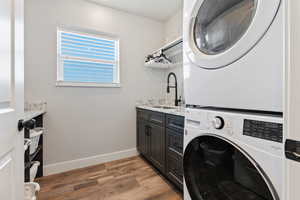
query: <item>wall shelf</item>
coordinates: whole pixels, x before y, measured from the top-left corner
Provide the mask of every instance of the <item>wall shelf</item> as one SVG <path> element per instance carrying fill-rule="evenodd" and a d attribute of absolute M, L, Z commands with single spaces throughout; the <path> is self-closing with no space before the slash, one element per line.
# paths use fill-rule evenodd
<path fill-rule="evenodd" d="M 182 43 L 183 41 L 181 37 L 165 45 L 161 48 L 155 51 L 147 57 L 146 61 L 145 62 L 145 66 L 147 67 L 159 69 L 167 69 L 176 67 L 182 65 Z"/>
<path fill-rule="evenodd" d="M 157 63 L 154 61 L 148 61 L 150 62 L 146 62 L 145 65 L 147 67 L 161 69 L 168 69 L 177 67 L 183 64 L 181 63 L 183 62 L 177 63 L 164 64 L 162 63 Z"/>
<path fill-rule="evenodd" d="M 180 37 L 171 42 L 165 45 L 159 49 L 153 52 L 152 54 L 158 53 L 158 52 L 162 51 L 164 51 L 162 52 L 167 51 L 176 46 L 180 44 L 182 44 L 183 40 L 182 37 Z"/>

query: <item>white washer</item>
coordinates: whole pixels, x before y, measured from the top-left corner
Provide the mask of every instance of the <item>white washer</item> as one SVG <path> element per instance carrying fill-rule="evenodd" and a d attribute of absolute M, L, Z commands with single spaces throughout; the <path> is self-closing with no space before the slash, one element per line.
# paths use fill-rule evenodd
<path fill-rule="evenodd" d="M 284 200 L 283 195 L 284 171 L 284 148 L 282 134 L 282 124 L 283 120 L 281 116 L 249 114 L 215 111 L 200 109 L 198 110 L 188 109 L 186 116 L 184 142 L 184 156 L 183 160 L 184 174 L 184 200 Z"/>
<path fill-rule="evenodd" d="M 265 111 L 282 112 L 283 75 L 284 63 L 284 17 L 283 0 L 185 0 L 184 5 L 184 29 L 183 33 L 184 53 L 184 79 L 186 103 L 192 105 L 206 106 L 224 108 Z"/>

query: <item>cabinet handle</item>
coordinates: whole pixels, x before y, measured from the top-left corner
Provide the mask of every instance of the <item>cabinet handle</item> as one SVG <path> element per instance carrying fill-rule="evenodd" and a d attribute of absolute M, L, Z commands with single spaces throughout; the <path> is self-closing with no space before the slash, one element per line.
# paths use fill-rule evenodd
<path fill-rule="evenodd" d="M 145 128 L 145 130 L 146 136 L 150 136 L 150 126 L 146 125 Z"/>
<path fill-rule="evenodd" d="M 162 123 L 162 121 L 154 118 L 149 119 L 153 122 L 160 123 Z"/>
<path fill-rule="evenodd" d="M 145 135 L 148 136 L 148 126 L 146 124 L 145 129 Z"/>
<path fill-rule="evenodd" d="M 183 129 L 183 126 L 181 124 L 171 123 L 170 122 L 169 126 L 172 127 L 179 129 Z"/>
<path fill-rule="evenodd" d="M 151 126 L 148 126 L 148 133 L 149 135 L 147 136 L 151 136 L 152 133 L 151 128 L 152 130 Z"/>

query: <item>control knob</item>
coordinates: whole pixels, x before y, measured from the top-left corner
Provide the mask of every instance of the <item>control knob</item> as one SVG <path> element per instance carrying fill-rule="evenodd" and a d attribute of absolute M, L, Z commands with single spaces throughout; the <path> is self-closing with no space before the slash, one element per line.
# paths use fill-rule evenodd
<path fill-rule="evenodd" d="M 224 119 L 222 117 L 218 116 L 214 118 L 212 122 L 214 127 L 214 128 L 219 130 L 223 128 L 225 124 Z"/>

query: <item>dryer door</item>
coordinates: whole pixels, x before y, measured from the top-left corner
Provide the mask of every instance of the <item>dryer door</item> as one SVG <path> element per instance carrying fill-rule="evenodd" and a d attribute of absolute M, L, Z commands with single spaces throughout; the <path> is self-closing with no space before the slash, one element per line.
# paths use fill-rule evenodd
<path fill-rule="evenodd" d="M 189 195 L 192 200 L 273 200 L 279 200 L 279 197 L 269 179 L 264 172 L 255 161 L 238 147 L 225 139 L 213 136 L 201 136 L 191 141 L 186 147 L 183 161 L 185 182 Z"/>
<path fill-rule="evenodd" d="M 186 13 L 190 17 L 188 26 L 185 30 L 185 40 L 188 44 L 185 52 L 190 60 L 195 64 L 200 67 L 208 69 L 215 69 L 227 66 L 239 59 L 249 51 L 265 34 L 276 16 L 281 0 L 200 0 L 196 0 L 191 10 Z"/>

